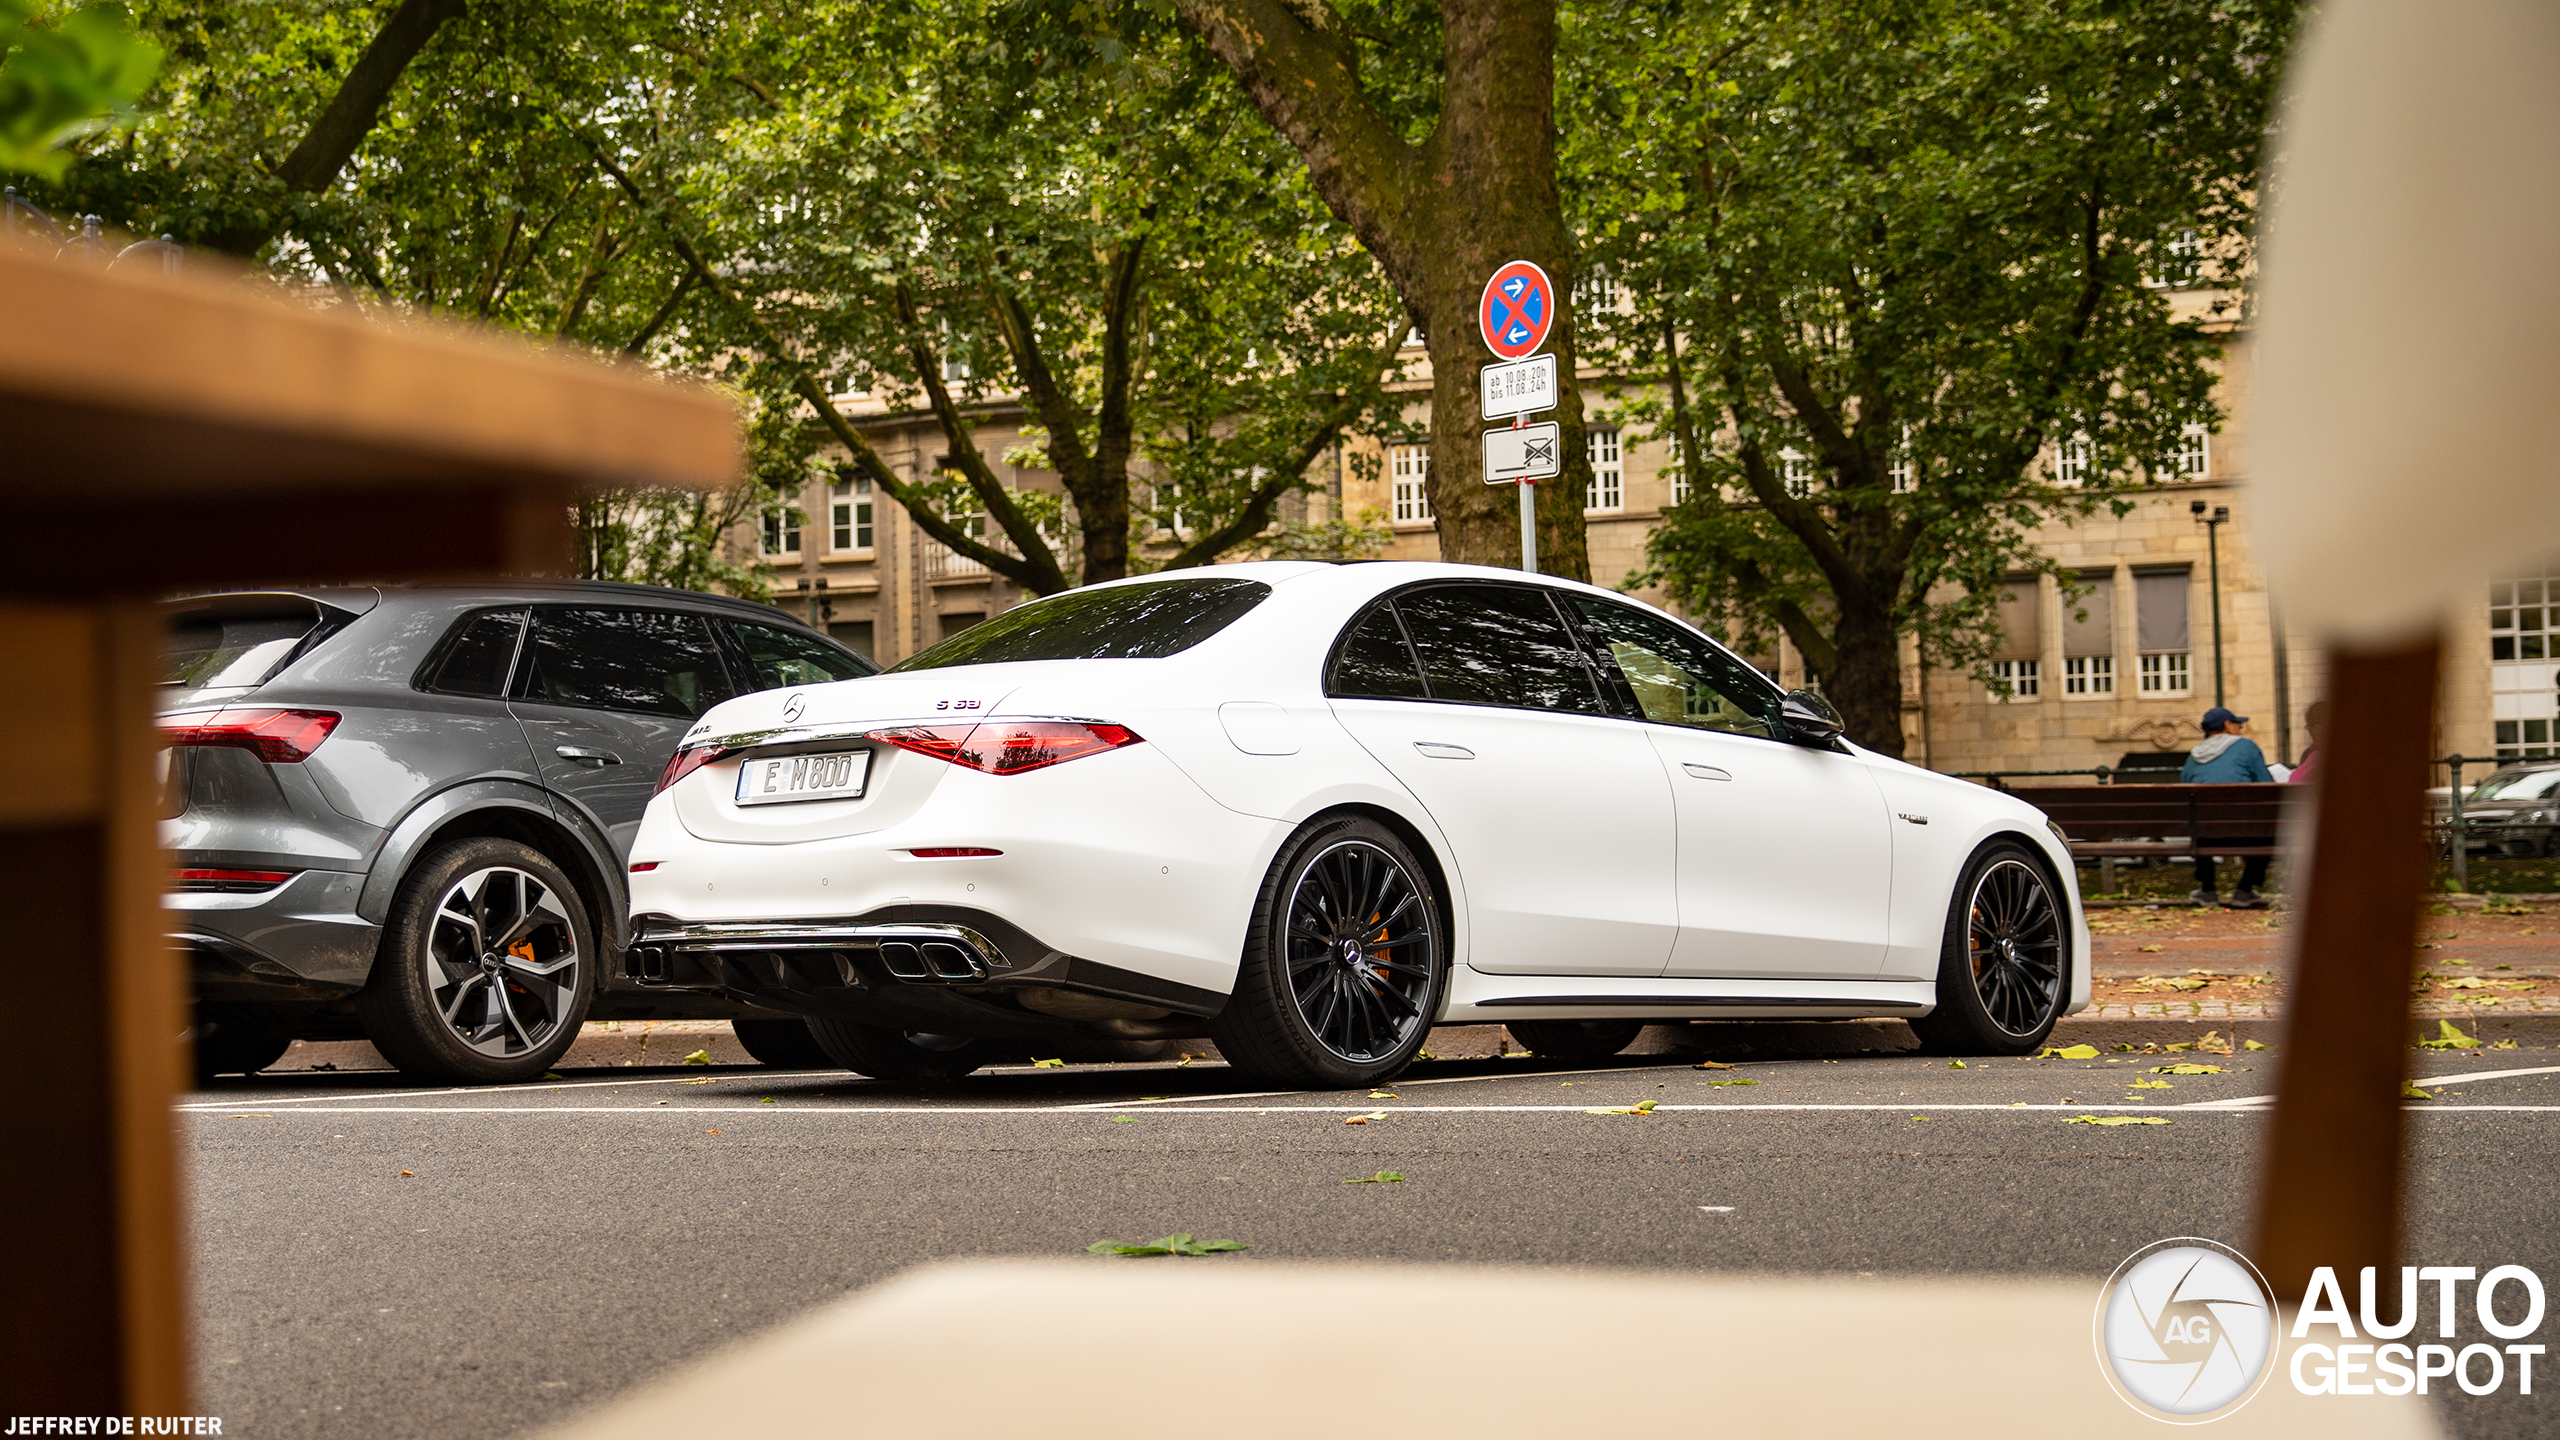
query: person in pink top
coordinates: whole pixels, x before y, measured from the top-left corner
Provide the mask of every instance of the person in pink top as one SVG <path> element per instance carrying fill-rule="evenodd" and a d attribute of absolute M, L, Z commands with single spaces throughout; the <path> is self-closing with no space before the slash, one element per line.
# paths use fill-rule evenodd
<path fill-rule="evenodd" d="M 2313 703 L 2305 713 L 2305 724 L 2310 736 L 2310 742 L 2287 778 L 2289 783 L 2305 783 L 2314 778 L 2318 763 L 2328 702 L 2321 700 Z"/>

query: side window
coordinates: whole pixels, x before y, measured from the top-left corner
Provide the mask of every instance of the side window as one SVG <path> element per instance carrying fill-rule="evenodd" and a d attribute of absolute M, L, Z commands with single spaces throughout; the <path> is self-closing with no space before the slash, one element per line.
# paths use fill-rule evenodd
<path fill-rule="evenodd" d="M 1429 698 L 1416 661 L 1390 602 L 1376 602 L 1347 632 L 1336 654 L 1327 682 L 1328 694 L 1346 697 L 1423 700 Z"/>
<path fill-rule="evenodd" d="M 1773 716 L 1779 693 L 1749 667 L 1674 624 L 1631 607 L 1579 595 L 1572 600 L 1590 631 L 1605 644 L 1646 720 L 1774 739 Z"/>
<path fill-rule="evenodd" d="M 417 685 L 430 692 L 502 699 L 510 669 L 515 658 L 525 618 L 522 611 L 485 612 L 467 618 L 444 643 Z"/>
<path fill-rule="evenodd" d="M 1586 655 L 1567 630 L 1544 591 L 1521 586 L 1460 584 L 1430 587 L 1401 594 L 1395 602 L 1420 661 L 1431 700 L 1586 714 L 1606 714 Z"/>
<path fill-rule="evenodd" d="M 540 703 L 693 718 L 732 692 L 705 619 L 694 615 L 638 610 L 545 609 L 537 612 L 512 697 Z"/>
<path fill-rule="evenodd" d="M 816 638 L 770 626 L 740 621 L 724 621 L 748 663 L 748 685 L 758 690 L 825 683 L 875 674 L 875 669 L 856 656 Z"/>

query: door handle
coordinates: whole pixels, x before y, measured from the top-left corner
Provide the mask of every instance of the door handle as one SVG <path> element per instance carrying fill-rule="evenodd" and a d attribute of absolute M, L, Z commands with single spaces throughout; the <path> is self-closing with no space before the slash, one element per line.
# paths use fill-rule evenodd
<path fill-rule="evenodd" d="M 1729 772 L 1714 766 L 1690 762 L 1683 762 L 1683 769 L 1691 776 L 1702 779 L 1718 781 L 1730 781 L 1734 778 Z"/>
<path fill-rule="evenodd" d="M 621 764 L 620 756 L 608 751 L 584 747 L 562 745 L 555 748 L 555 753 L 560 757 L 580 764 L 601 767 Z"/>
<path fill-rule="evenodd" d="M 1413 748 L 1426 757 L 1433 758 L 1471 760 L 1475 758 L 1474 751 L 1462 746 L 1437 742 L 1416 741 Z"/>

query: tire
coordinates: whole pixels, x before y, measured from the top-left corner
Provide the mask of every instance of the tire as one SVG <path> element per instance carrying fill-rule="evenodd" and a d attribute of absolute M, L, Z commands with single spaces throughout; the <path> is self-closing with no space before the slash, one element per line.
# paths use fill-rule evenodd
<path fill-rule="evenodd" d="M 833 1067 L 836 1063 L 811 1033 L 808 1022 L 800 1018 L 777 1019 L 742 1018 L 731 1021 L 733 1030 L 742 1047 L 762 1065 L 784 1069 L 821 1069 Z"/>
<path fill-rule="evenodd" d="M 1951 900 L 1936 991 L 1936 1007 L 1929 1015 L 1908 1021 L 1930 1053 L 1957 1055 L 2021 1055 L 2031 1053 L 2048 1038 L 2067 997 L 2070 964 L 2067 909 L 2039 858 L 2019 844 L 2002 841 L 1983 847 L 1967 865 Z"/>
<path fill-rule="evenodd" d="M 272 1065 L 286 1053 L 292 1042 L 290 1034 L 236 1019 L 199 1021 L 194 1044 L 194 1064 L 197 1083 L 203 1084 L 222 1074 L 254 1075 Z"/>
<path fill-rule="evenodd" d="M 1554 1020 L 1508 1022 L 1505 1027 L 1513 1038 L 1535 1055 L 1572 1059 L 1597 1059 L 1618 1055 L 1641 1034 L 1646 1022 L 1635 1020 Z"/>
<path fill-rule="evenodd" d="M 1421 1048 L 1442 1003 L 1449 971 L 1439 902 L 1428 871 L 1395 833 L 1366 818 L 1348 817 L 1312 825 L 1284 847 L 1257 895 L 1234 992 L 1212 1025 L 1216 1046 L 1247 1083 L 1309 1089 L 1366 1087 L 1403 1070 Z"/>
<path fill-rule="evenodd" d="M 422 1078 L 480 1084 L 538 1079 L 569 1049 L 587 1012 L 596 980 L 597 939 L 588 908 L 564 872 L 540 852 L 513 840 L 482 836 L 438 846 L 402 880 L 371 976 L 357 998 L 357 1013 L 375 1047 L 401 1071 Z"/>
<path fill-rule="evenodd" d="M 831 1063 L 864 1076 L 886 1081 L 942 1081 L 963 1078 L 997 1058 L 989 1042 L 958 1037 L 906 1032 L 894 1028 L 856 1023 L 836 1017 L 811 1017 L 806 1028 Z"/>

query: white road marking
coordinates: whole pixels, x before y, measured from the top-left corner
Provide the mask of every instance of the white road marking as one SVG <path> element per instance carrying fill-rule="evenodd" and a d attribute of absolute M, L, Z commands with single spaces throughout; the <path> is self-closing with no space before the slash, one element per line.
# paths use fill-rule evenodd
<path fill-rule="evenodd" d="M 710 1081 L 731 1079 L 765 1081 L 813 1076 L 860 1078 L 844 1071 L 759 1071 L 751 1075 L 682 1075 L 658 1078 L 522 1083 L 498 1086 L 454 1087 L 372 1094 L 368 1092 L 343 1093 L 300 1098 L 260 1098 L 253 1103 L 306 1106 L 330 1101 L 366 1098 L 401 1099 L 454 1094 L 501 1095 L 584 1088 L 611 1088 L 623 1086 L 704 1084 Z M 228 1106 L 212 1101 L 190 1101 L 175 1107 L 181 1111 L 224 1110 Z"/>
<path fill-rule="evenodd" d="M 2459 1084 L 2560 1073 L 2560 1066 L 2455 1074 L 2438 1077 L 2416 1079 L 2408 1082 L 2422 1088 L 2431 1087 L 2441 1088 Z M 2233 1109 L 2263 1106 L 2274 1103 L 2274 1095 L 2255 1095 L 2194 1103 L 2176 1108 L 2193 1109 Z"/>

